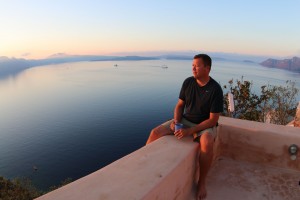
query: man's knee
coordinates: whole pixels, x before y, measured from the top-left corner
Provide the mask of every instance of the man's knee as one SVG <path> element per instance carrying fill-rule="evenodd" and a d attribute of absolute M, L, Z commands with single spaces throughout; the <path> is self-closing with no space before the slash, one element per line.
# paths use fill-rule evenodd
<path fill-rule="evenodd" d="M 147 144 L 148 144 L 158 139 L 163 136 L 172 134 L 172 131 L 168 128 L 164 126 L 161 125 L 151 130 L 149 137 L 146 143 Z"/>
<path fill-rule="evenodd" d="M 200 147 L 201 151 L 206 152 L 211 152 L 211 151 L 213 147 L 214 141 L 214 137 L 210 134 L 212 133 L 207 132 L 205 133 L 203 133 L 200 138 Z"/>
<path fill-rule="evenodd" d="M 156 128 L 152 129 L 149 136 L 147 141 L 146 144 L 148 144 L 154 141 L 159 138 L 157 130 L 157 126 Z"/>
<path fill-rule="evenodd" d="M 156 133 L 155 128 L 151 130 L 149 137 L 155 137 Z"/>
<path fill-rule="evenodd" d="M 172 131 L 168 128 L 164 126 L 160 125 L 161 126 L 158 126 L 151 130 L 150 137 L 157 138 L 159 138 L 163 136 L 172 134 Z"/>

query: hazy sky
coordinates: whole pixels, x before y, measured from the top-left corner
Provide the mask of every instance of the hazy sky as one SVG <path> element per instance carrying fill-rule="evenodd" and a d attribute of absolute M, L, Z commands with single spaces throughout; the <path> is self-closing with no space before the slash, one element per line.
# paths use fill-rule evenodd
<path fill-rule="evenodd" d="M 176 51 L 195 50 L 213 52 L 225 52 L 260 55 L 289 56 L 300 55 L 300 0 L 255 0 L 249 1 L 235 0 L 205 0 L 184 0 L 153 0 L 149 1 L 137 0 L 84 0 L 80 1 L 72 0 L 0 0 L 0 56 L 32 58 L 42 58 L 56 53 L 106 55 L 118 52 L 165 51 Z"/>

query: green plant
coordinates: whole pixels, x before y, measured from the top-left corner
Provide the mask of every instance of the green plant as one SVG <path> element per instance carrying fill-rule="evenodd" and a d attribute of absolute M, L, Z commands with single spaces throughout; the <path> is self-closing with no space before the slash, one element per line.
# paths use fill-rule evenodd
<path fill-rule="evenodd" d="M 27 200 L 35 198 L 41 195 L 42 193 L 32 186 L 31 182 L 28 179 L 22 178 L 10 180 L 3 177 L 0 177 L 0 199 L 3 200 Z"/>
<path fill-rule="evenodd" d="M 72 182 L 72 178 L 68 178 L 64 180 L 57 186 L 52 186 L 46 191 L 42 191 L 37 189 L 32 183 L 30 179 L 26 178 L 17 178 L 10 180 L 0 176 L 0 200 L 30 200 L 38 197 L 48 192 L 50 192 L 71 182 Z"/>
<path fill-rule="evenodd" d="M 241 76 L 241 79 L 233 81 L 233 79 L 229 80 L 229 85 L 223 85 L 224 89 L 233 94 L 234 100 L 235 110 L 232 114 L 227 111 L 228 104 L 227 93 L 224 94 L 224 103 L 225 109 L 224 115 L 231 116 L 237 118 L 255 121 L 265 122 L 268 117 L 271 123 L 286 125 L 295 115 L 296 107 L 297 105 L 296 98 L 299 91 L 295 86 L 295 83 L 291 81 L 287 81 L 285 86 L 263 85 L 261 88 L 260 94 L 257 94 L 252 91 L 252 87 L 253 83 L 245 80 Z"/>
<path fill-rule="evenodd" d="M 284 125 L 291 121 L 294 117 L 296 112 L 297 103 L 296 98 L 299 91 L 299 89 L 295 87 L 295 82 L 290 81 L 286 81 L 286 85 L 284 86 L 272 86 L 270 89 L 271 96 L 269 108 L 269 112 L 271 113 L 271 123 Z"/>

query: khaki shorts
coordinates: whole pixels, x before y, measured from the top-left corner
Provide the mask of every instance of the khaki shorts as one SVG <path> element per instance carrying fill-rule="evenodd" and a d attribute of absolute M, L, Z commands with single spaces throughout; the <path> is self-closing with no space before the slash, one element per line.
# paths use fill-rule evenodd
<path fill-rule="evenodd" d="M 215 140 L 216 134 L 216 126 L 213 126 L 215 127 L 205 129 L 200 131 L 196 133 L 193 133 L 193 137 L 194 141 L 198 142 L 200 141 L 200 137 L 203 133 L 207 132 L 213 136 Z M 189 121 L 184 118 L 182 118 L 181 123 L 186 127 L 193 127 L 197 125 L 198 124 L 193 123 Z M 171 120 L 170 120 L 162 124 L 161 125 L 165 127 L 170 129 L 170 126 L 173 121 L 175 120 L 173 119 Z"/>

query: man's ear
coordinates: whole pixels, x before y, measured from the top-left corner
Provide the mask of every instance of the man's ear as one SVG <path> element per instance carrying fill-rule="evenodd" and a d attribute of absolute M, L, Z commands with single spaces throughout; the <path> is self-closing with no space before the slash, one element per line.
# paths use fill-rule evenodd
<path fill-rule="evenodd" d="M 207 68 L 210 73 L 211 67 L 210 66 L 206 65 L 205 68 Z"/>

